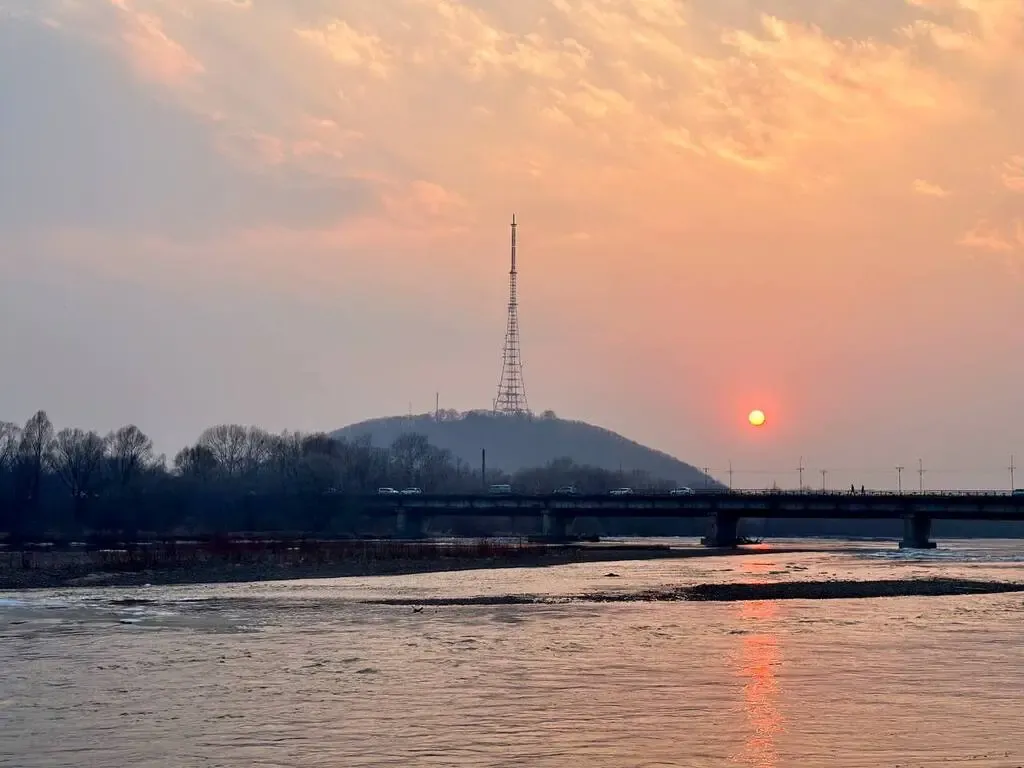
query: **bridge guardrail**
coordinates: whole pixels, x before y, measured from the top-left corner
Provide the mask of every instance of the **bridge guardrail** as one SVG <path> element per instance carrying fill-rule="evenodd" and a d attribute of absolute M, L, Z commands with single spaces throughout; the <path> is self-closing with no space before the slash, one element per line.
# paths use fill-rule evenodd
<path fill-rule="evenodd" d="M 852 490 L 738 489 L 717 490 L 713 489 L 695 489 L 693 494 L 674 494 L 670 491 L 635 489 L 632 494 L 614 495 L 610 492 L 565 494 L 552 492 L 514 491 L 510 493 L 467 492 L 455 493 L 433 493 L 427 492 L 417 496 L 455 498 L 492 498 L 496 500 L 503 498 L 611 498 L 622 500 L 632 497 L 650 498 L 683 499 L 694 496 L 762 496 L 771 497 L 775 496 L 882 497 L 973 497 L 1014 496 L 1013 492 L 1006 490 L 949 490 L 901 491 L 879 490 Z M 400 496 L 370 494 L 370 498 L 393 499 Z"/>

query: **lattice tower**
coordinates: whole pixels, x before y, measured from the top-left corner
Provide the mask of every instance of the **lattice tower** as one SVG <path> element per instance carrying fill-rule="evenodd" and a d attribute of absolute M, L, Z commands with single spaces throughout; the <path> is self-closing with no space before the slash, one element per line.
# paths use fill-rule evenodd
<path fill-rule="evenodd" d="M 507 313 L 507 326 L 503 351 L 503 361 L 497 396 L 494 401 L 494 412 L 506 415 L 529 415 L 529 409 L 524 385 L 520 345 L 517 293 L 516 228 L 515 214 L 513 214 L 511 226 L 511 267 L 509 275 L 509 299 Z"/>

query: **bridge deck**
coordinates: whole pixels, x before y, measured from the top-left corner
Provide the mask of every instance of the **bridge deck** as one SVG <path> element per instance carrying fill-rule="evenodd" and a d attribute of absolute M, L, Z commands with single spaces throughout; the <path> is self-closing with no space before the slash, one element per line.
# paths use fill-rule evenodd
<path fill-rule="evenodd" d="M 368 497 L 365 502 L 372 508 L 394 510 L 402 509 L 423 514 L 458 516 L 536 516 L 553 513 L 561 516 L 675 518 L 708 517 L 724 511 L 742 517 L 800 519 L 896 519 L 912 515 L 920 515 L 935 519 L 1024 521 L 1024 495 L 993 492 L 942 492 L 918 494 L 874 493 L 698 492 L 691 495 L 637 494 L 619 496 L 603 495 L 513 494 L 437 495 L 387 495 Z"/>

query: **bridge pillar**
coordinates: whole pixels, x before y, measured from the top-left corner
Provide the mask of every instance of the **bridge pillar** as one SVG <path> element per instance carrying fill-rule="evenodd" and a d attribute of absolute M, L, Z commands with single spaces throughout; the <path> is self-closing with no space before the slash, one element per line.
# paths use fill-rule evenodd
<path fill-rule="evenodd" d="M 396 516 L 396 525 L 398 537 L 405 539 L 420 539 L 425 538 L 425 515 L 420 511 L 398 508 Z"/>
<path fill-rule="evenodd" d="M 557 541 L 563 541 L 567 539 L 567 521 L 566 517 L 556 511 L 545 509 L 543 513 L 542 522 L 542 532 L 545 537 Z"/>
<path fill-rule="evenodd" d="M 910 514 L 903 517 L 904 529 L 903 538 L 899 544 L 899 549 L 931 549 L 936 548 L 936 543 L 930 540 L 932 520 L 929 516 L 921 514 Z"/>
<path fill-rule="evenodd" d="M 732 548 L 738 546 L 738 528 L 739 516 L 733 512 L 725 511 L 716 511 L 710 521 L 708 533 L 700 542 L 704 545 L 709 547 Z"/>

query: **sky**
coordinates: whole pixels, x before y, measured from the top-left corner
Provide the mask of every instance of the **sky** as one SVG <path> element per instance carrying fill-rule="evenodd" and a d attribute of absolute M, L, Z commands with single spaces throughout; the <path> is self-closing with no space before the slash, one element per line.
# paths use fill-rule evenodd
<path fill-rule="evenodd" d="M 905 487 L 1008 488 L 1010 455 L 1024 459 L 1024 0 L 63 0 L 0 0 L 0 418 L 20 422 L 42 407 L 58 425 L 104 430 L 135 422 L 170 456 L 215 423 L 259 424 L 274 431 L 331 429 L 370 417 L 442 408 L 488 408 L 496 394 L 506 314 L 509 222 L 515 212 L 519 226 L 520 320 L 529 406 L 602 425 L 726 478 L 731 461 L 735 486 L 795 485 L 801 462 L 807 483 L 894 488 L 900 464 Z M 767 412 L 764 428 L 745 423 L 753 407 Z"/>

